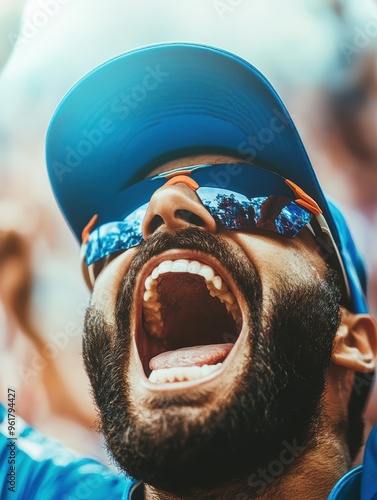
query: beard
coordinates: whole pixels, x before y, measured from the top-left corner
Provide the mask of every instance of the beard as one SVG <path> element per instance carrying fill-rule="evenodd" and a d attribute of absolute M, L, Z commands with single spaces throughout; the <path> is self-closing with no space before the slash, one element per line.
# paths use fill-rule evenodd
<path fill-rule="evenodd" d="M 320 426 L 321 404 L 336 331 L 339 325 L 340 311 L 339 304 L 340 296 L 337 274 L 328 268 L 326 277 L 320 280 L 303 279 L 299 282 L 286 276 L 276 277 L 277 285 L 264 310 L 261 280 L 255 267 L 249 259 L 220 238 L 194 228 L 189 228 L 175 234 L 156 234 L 140 246 L 139 251 L 122 283 L 118 294 L 115 325 L 108 325 L 100 311 L 91 306 L 87 312 L 83 345 L 84 363 L 91 382 L 94 398 L 100 414 L 100 426 L 111 455 L 119 466 L 135 478 L 162 490 L 184 496 L 203 489 L 207 490 L 244 481 L 259 469 L 278 459 L 286 443 L 295 443 L 302 449 L 309 451 Z M 216 257 L 229 271 L 246 300 L 249 311 L 248 334 L 249 351 L 242 375 L 234 379 L 231 395 L 221 407 L 204 412 L 198 419 L 187 418 L 187 407 L 190 403 L 190 395 L 174 397 L 174 404 L 167 398 L 164 404 L 157 403 L 149 418 L 143 418 L 132 395 L 129 378 L 132 308 L 132 299 L 139 271 L 152 256 L 173 248 L 198 250 Z M 284 474 L 290 469 L 287 464 Z"/>

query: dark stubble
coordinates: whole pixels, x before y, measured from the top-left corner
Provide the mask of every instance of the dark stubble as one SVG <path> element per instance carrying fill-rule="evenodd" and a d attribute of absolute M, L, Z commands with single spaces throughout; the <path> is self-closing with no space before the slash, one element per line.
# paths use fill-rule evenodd
<path fill-rule="evenodd" d="M 101 427 L 111 454 L 120 467 L 134 477 L 163 490 L 185 496 L 199 489 L 209 489 L 246 480 L 254 473 L 279 457 L 285 442 L 298 444 L 302 449 L 309 450 L 320 424 L 321 402 L 335 334 L 339 323 L 339 291 L 336 274 L 329 269 L 325 279 L 316 281 L 279 279 L 267 312 L 262 315 L 262 290 L 260 277 L 250 260 L 219 238 L 195 228 L 190 228 L 174 235 L 164 234 L 153 236 L 141 246 L 119 290 L 116 312 L 116 326 L 108 325 L 100 312 L 93 307 L 87 311 L 83 344 L 84 363 L 92 385 L 94 397 L 100 413 Z M 156 417 L 146 421 L 138 415 L 136 402 L 131 399 L 128 380 L 130 342 L 131 305 L 138 272 L 152 256 L 173 248 L 200 250 L 217 258 L 230 272 L 246 299 L 250 313 L 249 322 L 250 355 L 242 377 L 234 381 L 234 389 L 227 403 L 200 420 L 187 422 L 182 416 L 179 405 L 190 404 L 184 397 L 177 405 L 156 408 Z"/>

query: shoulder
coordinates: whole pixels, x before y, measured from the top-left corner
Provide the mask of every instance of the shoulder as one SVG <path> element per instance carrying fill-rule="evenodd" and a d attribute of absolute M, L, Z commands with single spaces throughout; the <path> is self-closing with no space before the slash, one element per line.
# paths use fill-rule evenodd
<path fill-rule="evenodd" d="M 361 495 L 360 497 L 362 474 L 363 467 L 361 464 L 360 466 L 350 471 L 346 474 L 338 481 L 329 495 L 328 500 L 361 500 Z"/>
<path fill-rule="evenodd" d="M 16 417 L 16 431 L 14 436 L 9 435 L 7 409 L 0 403 L 0 498 L 14 498 L 7 493 L 12 485 L 8 479 L 12 479 L 17 493 L 17 498 L 39 499 L 74 498 L 104 498 L 121 499 L 135 482 L 123 474 L 118 474 L 92 458 L 84 458 L 77 453 L 66 448 L 56 440 L 48 438 L 27 424 L 21 418 Z"/>
<path fill-rule="evenodd" d="M 337 482 L 327 500 L 377 500 L 377 425 L 375 425 L 368 437 L 364 454 L 363 464 L 350 471 L 346 474 Z"/>

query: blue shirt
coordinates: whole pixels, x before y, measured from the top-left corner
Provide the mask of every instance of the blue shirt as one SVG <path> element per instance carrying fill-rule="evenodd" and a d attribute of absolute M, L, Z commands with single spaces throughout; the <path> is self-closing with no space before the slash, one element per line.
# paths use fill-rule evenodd
<path fill-rule="evenodd" d="M 10 438 L 8 428 L 8 413 L 5 407 L 0 404 L 0 500 L 69 500 L 102 499 L 121 500 L 124 494 L 127 499 L 135 481 L 124 474 L 118 475 L 93 459 L 84 458 L 72 451 L 68 451 L 65 447 L 55 440 L 44 436 L 28 425 L 20 418 L 16 416 L 16 436 Z"/>

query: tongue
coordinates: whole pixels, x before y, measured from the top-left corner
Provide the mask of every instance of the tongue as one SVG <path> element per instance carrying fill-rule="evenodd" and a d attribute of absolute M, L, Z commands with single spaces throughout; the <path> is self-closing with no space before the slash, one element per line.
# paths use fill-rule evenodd
<path fill-rule="evenodd" d="M 150 370 L 154 370 L 166 368 L 178 367 L 201 366 L 205 364 L 212 365 L 221 362 L 223 362 L 231 350 L 234 344 L 230 343 L 223 344 L 218 344 L 197 346 L 181 348 L 173 351 L 167 351 L 152 358 L 149 363 Z"/>

